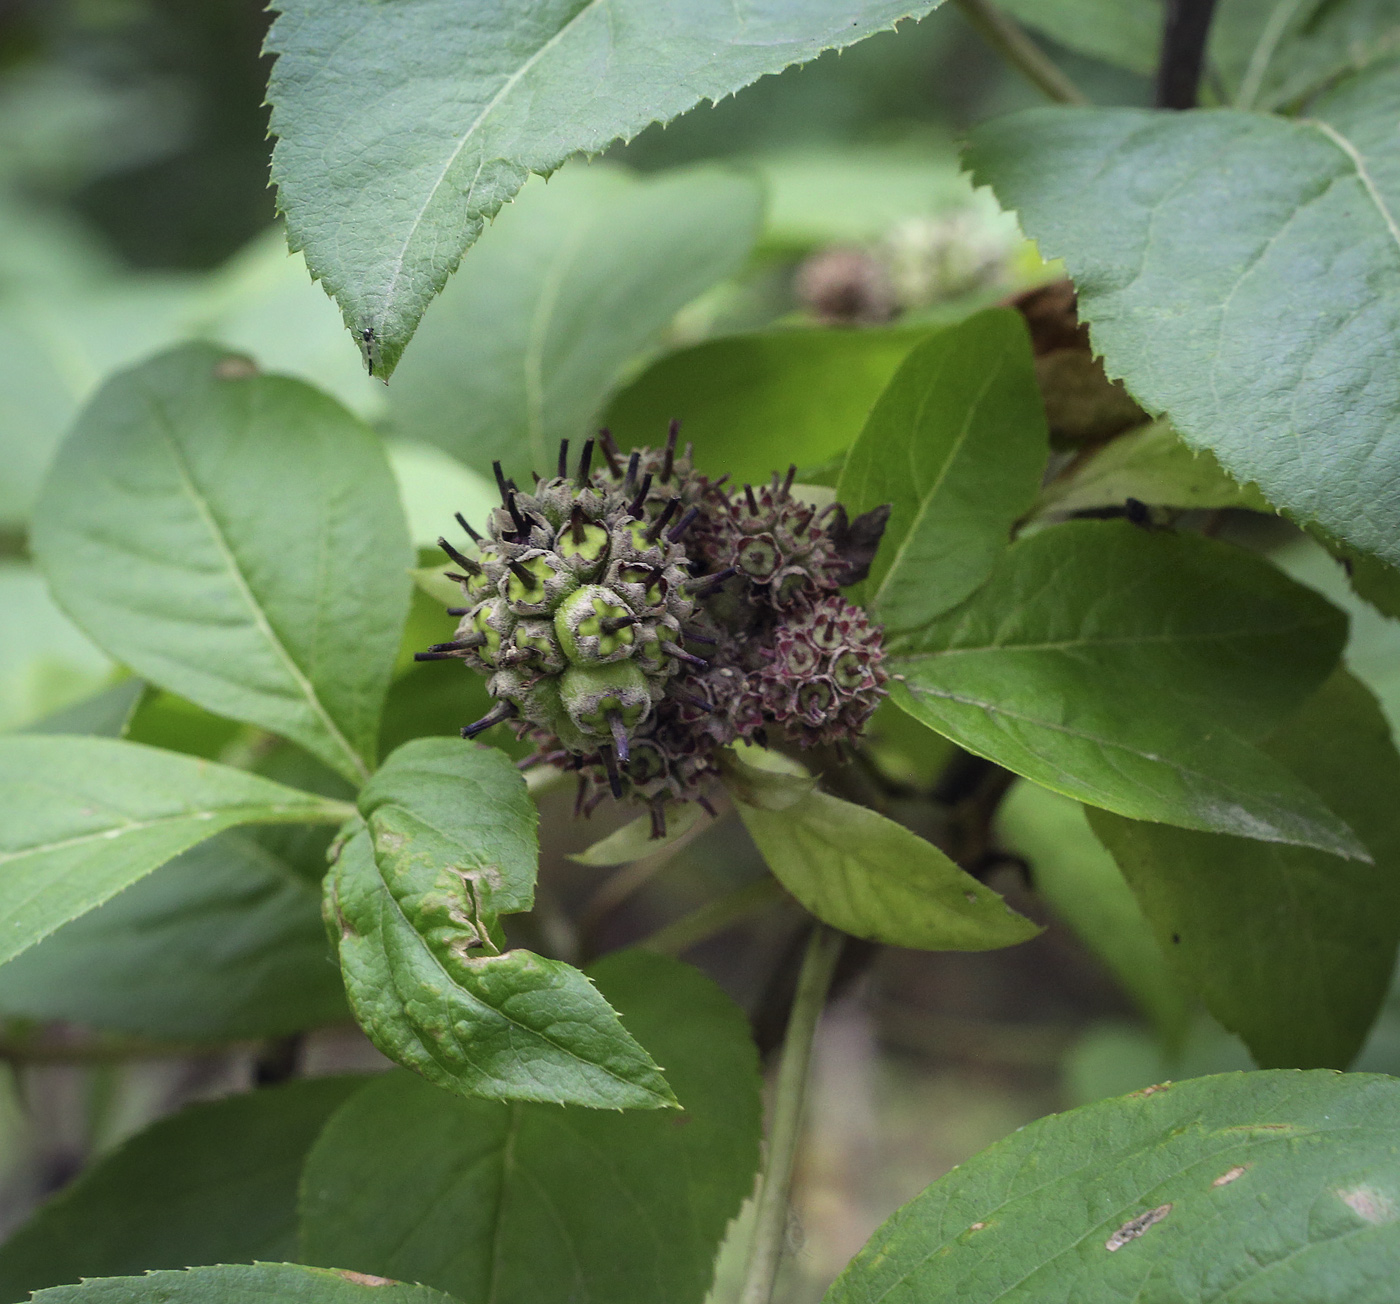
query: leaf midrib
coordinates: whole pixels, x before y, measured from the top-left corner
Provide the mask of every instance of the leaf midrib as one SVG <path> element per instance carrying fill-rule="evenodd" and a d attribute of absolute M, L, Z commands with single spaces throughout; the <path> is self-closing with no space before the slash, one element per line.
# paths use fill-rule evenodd
<path fill-rule="evenodd" d="M 604 1065 L 586 1058 L 558 1042 L 546 1033 L 523 1024 L 498 1007 L 490 1004 L 461 985 L 446 968 L 434 950 L 425 940 L 409 919 L 400 902 L 393 894 L 384 878 L 370 834 L 369 853 L 383 891 L 383 899 L 392 905 L 394 911 L 441 974 L 452 991 L 493 1013 L 528 1036 L 538 1039 L 570 1059 L 601 1072 L 621 1085 L 633 1091 L 642 1091 L 667 1105 L 672 1103 L 654 1089 L 629 1081 Z M 430 1047 L 425 1046 L 434 1059 L 443 1063 Z M 445 1069 L 451 1070 L 452 1065 L 442 1064 Z"/>
<path fill-rule="evenodd" d="M 1301 125 L 1314 127 L 1343 153 L 1356 171 L 1357 176 L 1371 201 L 1385 224 L 1398 253 L 1400 253 L 1400 223 L 1388 207 L 1368 169 L 1361 153 L 1340 131 L 1322 119 L 1309 118 L 1301 120 Z"/>
<path fill-rule="evenodd" d="M 238 559 L 230 548 L 207 500 L 197 487 L 182 449 L 174 434 L 173 424 L 161 403 L 152 395 L 150 402 L 154 426 L 159 431 L 189 499 L 225 563 L 226 571 L 251 614 L 254 624 L 279 659 L 317 718 L 350 763 L 352 772 L 362 783 L 369 778 L 369 768 L 337 725 L 320 699 L 318 693 L 273 628 L 262 607 L 249 586 Z"/>
<path fill-rule="evenodd" d="M 469 142 L 488 117 L 531 69 L 581 17 L 595 9 L 604 0 L 589 0 L 512 73 L 463 134 L 447 159 L 414 218 L 394 259 L 393 268 L 384 295 L 384 307 L 386 314 L 396 292 L 408 251 L 422 225 L 425 214 Z"/>

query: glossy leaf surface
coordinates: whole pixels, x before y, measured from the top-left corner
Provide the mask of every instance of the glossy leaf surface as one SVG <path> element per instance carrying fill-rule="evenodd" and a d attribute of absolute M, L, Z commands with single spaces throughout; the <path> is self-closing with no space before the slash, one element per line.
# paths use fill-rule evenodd
<path fill-rule="evenodd" d="M 326 883 L 326 914 L 338 933 L 340 961 L 352 1009 L 372 1041 L 387 1055 L 450 1091 L 499 1099 L 568 1102 L 603 1108 L 661 1108 L 675 1103 L 653 1061 L 621 1025 L 616 1014 L 580 970 L 521 949 L 505 951 L 497 916 L 528 909 L 532 904 L 537 855 L 535 811 L 520 774 L 503 752 L 450 739 L 424 738 L 406 744 L 393 754 L 360 795 L 361 816 Z"/>
<path fill-rule="evenodd" d="M 249 373 L 246 362 L 206 345 L 177 349 L 114 379 L 96 395 L 61 451 L 43 493 L 34 535 L 34 549 L 60 604 L 107 651 L 146 678 L 216 713 L 261 726 L 295 740 L 351 780 L 363 780 L 373 762 L 379 716 L 408 603 L 411 558 L 396 485 L 376 436 L 338 404 L 301 382 Z"/>
<path fill-rule="evenodd" d="M 277 143 L 272 169 L 292 248 L 305 251 L 310 270 L 339 301 L 357 338 L 364 338 L 375 374 L 390 374 L 426 307 L 490 219 L 533 172 L 549 174 L 575 152 L 594 153 L 708 99 L 719 100 L 759 77 L 856 41 L 935 6 L 879 0 L 782 0 L 745 12 L 711 0 L 621 0 L 542 0 L 463 8 L 453 0 L 421 0 L 388 6 L 369 0 L 285 0 L 267 45 L 278 57 L 268 86 Z"/>
<path fill-rule="evenodd" d="M 350 812 L 346 806 L 234 769 L 119 740 L 70 736 L 23 735 L 0 738 L 0 787 L 6 792 L 6 817 L 0 829 L 0 960 L 10 959 L 194 845 L 238 824 L 339 822 Z"/>
<path fill-rule="evenodd" d="M 1339 671 L 1294 719 L 1263 745 L 1355 829 L 1375 861 L 1372 865 L 1311 850 L 1128 821 L 1097 810 L 1089 813 L 1092 826 L 1118 861 L 1152 924 L 1158 941 L 1220 1023 L 1241 1037 L 1262 1067 L 1347 1067 L 1360 1048 L 1390 985 L 1400 931 L 1400 765 L 1387 722 L 1370 693 L 1350 675 Z"/>
<path fill-rule="evenodd" d="M 1311 1304 L 1386 1304 L 1400 1266 L 1395 1174 L 1400 1157 L 1400 1082 L 1384 1076 L 1274 1071 L 1200 1078 L 1112 1099 L 1033 1122 L 939 1180 L 885 1223 L 828 1292 L 825 1304 L 909 1304 L 947 1297 L 971 1304 L 1021 1304 L 1063 1298 L 1102 1304 L 1135 1301 L 1307 1301 Z"/>
<path fill-rule="evenodd" d="M 864 600 L 890 632 L 916 629 L 964 599 L 984 581 L 1009 542 L 1012 527 L 1034 502 L 1049 449 L 1045 417 L 1025 325 L 1017 313 L 996 308 L 936 334 L 913 350 L 879 398 L 843 467 L 836 495 L 852 517 L 888 503 L 893 510 L 863 590 Z"/>
<path fill-rule="evenodd" d="M 420 1281 L 449 1290 L 467 1303 L 524 1304 L 570 1297 L 620 1304 L 692 1304 L 704 1298 L 725 1226 L 749 1192 L 758 1158 L 760 1103 L 756 1055 L 743 1014 L 708 979 L 681 963 L 637 952 L 610 955 L 592 970 L 602 991 L 664 1064 L 685 1113 L 611 1113 L 550 1106 L 465 1100 L 436 1090 L 407 1074 L 392 1074 L 363 1089 L 335 1116 L 311 1154 L 303 1188 L 303 1246 L 307 1259 Z"/>
<path fill-rule="evenodd" d="M 1319 99 L 1297 120 L 1232 111 L 1161 114 L 1129 109 L 1037 109 L 987 123 L 975 133 L 968 158 L 978 182 L 990 185 L 1048 257 L 1063 257 L 1079 291 L 1079 307 L 1111 376 L 1120 377 L 1145 408 L 1165 415 L 1190 446 L 1210 449 L 1235 480 L 1256 482 L 1269 501 L 1302 523 L 1317 523 L 1341 540 L 1397 564 L 1400 552 L 1400 378 L 1395 341 L 1400 334 L 1400 150 L 1393 127 L 1400 106 L 1400 62 L 1377 64 Z"/>
<path fill-rule="evenodd" d="M 1245 740 L 1269 730 L 1299 705 L 1330 673 L 1346 634 L 1342 614 L 1250 553 L 1197 536 L 1149 532 L 1124 523 L 1081 521 L 1044 530 L 1015 543 L 982 590 L 899 647 L 892 669 L 906 677 L 891 692 L 896 703 L 963 746 L 1049 788 L 1133 817 L 1365 856 L 1347 826 L 1284 767 Z"/>
<path fill-rule="evenodd" d="M 33 1290 L 98 1277 L 239 1260 L 296 1258 L 296 1193 L 306 1153 L 330 1115 L 364 1082 L 363 1078 L 340 1077 L 301 1081 L 186 1109 L 149 1127 L 104 1157 L 15 1231 L 0 1249 L 0 1301 L 18 1304 Z"/>

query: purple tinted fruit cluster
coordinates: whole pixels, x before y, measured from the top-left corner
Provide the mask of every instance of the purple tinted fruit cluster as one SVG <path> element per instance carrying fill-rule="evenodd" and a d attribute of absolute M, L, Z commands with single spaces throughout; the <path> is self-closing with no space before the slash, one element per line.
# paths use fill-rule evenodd
<path fill-rule="evenodd" d="M 842 743 L 859 735 L 885 691 L 881 630 L 838 591 L 865 576 L 883 530 L 887 508 L 850 521 L 839 504 L 818 507 L 792 494 L 794 470 L 762 487 L 732 490 L 694 470 L 690 445 L 678 453 L 674 422 L 664 447 L 621 453 L 605 430 L 598 445 L 603 465 L 593 466 L 594 441 L 585 444 L 576 474 L 569 475 L 567 442 L 561 447 L 557 475 L 525 492 L 496 469 L 502 501 L 479 534 L 458 516 L 476 546 L 465 553 L 439 541 L 460 569 L 448 574 L 461 583 L 468 605 L 451 609 L 461 620 L 455 639 L 418 655 L 423 659 L 459 659 L 486 676 L 496 707 L 462 733 L 467 738 L 508 719 L 537 746 L 531 762 L 552 764 L 579 774 L 578 809 L 587 814 L 610 792 L 648 806 L 656 834 L 664 832 L 667 803 L 695 800 L 708 807 L 705 789 L 718 772 L 718 752 L 741 739 L 767 744 L 772 729 L 804 746 Z"/>

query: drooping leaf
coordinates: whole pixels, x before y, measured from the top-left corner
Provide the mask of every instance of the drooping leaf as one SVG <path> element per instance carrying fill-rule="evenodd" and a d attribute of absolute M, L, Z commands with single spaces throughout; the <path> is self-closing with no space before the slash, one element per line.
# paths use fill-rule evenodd
<path fill-rule="evenodd" d="M 1235 480 L 1256 483 L 1269 501 L 1304 524 L 1316 523 L 1345 542 L 1400 564 L 1400 390 L 1400 156 L 1393 125 L 1400 108 L 1400 63 L 1376 64 L 1320 99 L 1298 120 L 1231 111 L 1161 114 L 1129 109 L 1038 109 L 993 121 L 975 131 L 968 158 L 977 178 L 1014 210 L 1047 257 L 1063 257 L 1079 289 L 1078 307 L 1111 376 L 1120 377 L 1145 408 L 1165 415 L 1190 446 L 1210 449 Z"/>
<path fill-rule="evenodd" d="M 188 1108 L 127 1140 L 45 1204 L 0 1247 L 0 1302 L 20 1304 L 32 1290 L 99 1277 L 238 1260 L 294 1258 L 297 1253 L 296 1194 L 305 1156 L 329 1116 L 365 1082 L 363 1076 L 305 1080 Z"/>
<path fill-rule="evenodd" d="M 762 196 L 752 178 L 711 167 L 638 180 L 613 166 L 571 167 L 548 183 L 536 181 L 495 223 L 428 313 L 389 391 L 393 417 L 403 433 L 437 444 L 488 475 L 495 458 L 526 483 L 530 469 L 551 472 L 561 438 L 583 437 L 616 383 L 620 371 L 688 301 L 741 266 L 758 233 Z"/>
<path fill-rule="evenodd" d="M 1024 321 L 1010 309 L 992 309 L 938 333 L 913 350 L 878 399 L 843 468 L 836 495 L 853 517 L 886 503 L 894 508 L 863 591 L 866 602 L 890 632 L 916 629 L 963 600 L 984 581 L 1009 542 L 1012 527 L 1034 502 L 1049 449 L 1045 416 Z"/>
<path fill-rule="evenodd" d="M 694 803 L 685 803 L 667 812 L 666 834 L 659 838 L 654 838 L 651 815 L 641 816 L 594 843 L 584 851 L 570 856 L 577 863 L 593 866 L 611 866 L 627 864 L 665 850 L 687 836 L 701 819 L 702 809 Z"/>
<path fill-rule="evenodd" d="M 1192 1014 L 1186 987 L 1171 968 L 1148 922 L 1112 857 L 1096 839 L 1080 803 L 1023 780 L 1015 784 L 997 810 L 997 832 L 1007 847 L 1027 859 L 1035 890 L 1118 979 L 1170 1049 L 1180 1048 Z"/>
<path fill-rule="evenodd" d="M 594 153 L 708 99 L 718 100 L 756 79 L 929 11 L 935 6 L 878 0 L 783 0 L 759 13 L 691 0 L 626 0 L 606 6 L 591 0 L 546 0 L 465 10 L 453 0 L 423 0 L 386 6 L 370 0 L 285 0 L 267 43 L 278 57 L 268 86 L 277 143 L 272 169 L 292 248 L 305 251 L 310 270 L 338 300 L 376 375 L 390 375 L 428 304 L 491 217 L 518 192 L 531 172 L 549 174 L 573 153 Z"/>
<path fill-rule="evenodd" d="M 1375 861 L 1370 865 L 1317 851 L 1128 821 L 1104 812 L 1090 811 L 1092 827 L 1113 854 L 1150 920 L 1159 943 L 1219 1022 L 1243 1039 L 1262 1067 L 1347 1067 L 1363 1043 L 1390 984 L 1400 932 L 1400 763 L 1384 716 L 1367 690 L 1345 671 L 1338 671 L 1306 707 L 1263 746 L 1354 828 Z"/>
<path fill-rule="evenodd" d="M 33 1297 L 37 1304 L 266 1304 L 270 1300 L 295 1300 L 302 1304 L 456 1304 L 450 1297 L 423 1286 L 391 1281 L 343 1270 L 328 1270 L 287 1263 L 260 1263 L 248 1265 L 219 1265 L 180 1271 L 164 1271 L 138 1277 L 99 1278 L 40 1292 Z"/>
<path fill-rule="evenodd" d="M 187 851 L 95 909 L 70 922 L 22 954 L 0 966 L 0 1010 L 9 1015 L 169 1039 L 232 1039 L 279 1036 L 346 1018 L 342 985 L 333 965 L 320 912 L 319 874 L 310 877 L 260 842 L 252 832 L 228 831 Z"/>
<path fill-rule="evenodd" d="M 623 447 L 656 444 L 672 418 L 682 419 L 682 439 L 694 442 L 696 466 L 714 476 L 729 471 L 737 483 L 765 481 L 774 468 L 818 466 L 843 453 L 859 435 L 879 395 L 908 353 L 928 333 L 925 327 L 854 330 L 786 330 L 720 338 L 677 351 L 655 362 L 611 402 L 603 419 Z"/>
<path fill-rule="evenodd" d="M 1240 508 L 1261 512 L 1273 510 L 1254 485 L 1239 485 L 1222 470 L 1209 451 L 1194 451 L 1182 442 L 1166 421 L 1156 421 L 1114 439 L 1080 463 L 1070 473 L 1048 483 L 1038 496 L 1036 514 L 1065 514 L 1102 507 L 1122 507 L 1129 497 L 1146 504 L 1186 509 Z"/>
<path fill-rule="evenodd" d="M 496 1099 L 566 1102 L 601 1108 L 659 1108 L 675 1104 L 670 1090 L 652 1060 L 621 1025 L 615 1012 L 578 969 L 524 950 L 505 950 L 497 916 L 531 908 L 537 859 L 536 813 L 519 772 L 502 752 L 450 739 L 422 737 L 396 750 L 361 793 L 359 822 L 326 882 L 326 914 L 339 936 L 340 961 L 351 1006 L 363 1028 L 383 1053 L 450 1091 Z"/>
<path fill-rule="evenodd" d="M 1251 553 L 1201 537 L 1144 531 L 1123 522 L 1073 521 L 1040 531 L 1013 545 L 986 584 L 972 598 L 897 647 L 891 669 L 905 678 L 891 687 L 895 702 L 964 747 L 1049 788 L 1134 818 L 1321 848 L 1343 855 L 1367 854 L 1347 827 L 1283 765 L 1245 741 L 1269 731 L 1300 705 L 1334 667 L 1347 627 L 1340 612 Z"/>
<path fill-rule="evenodd" d="M 854 936 L 898 946 L 934 950 L 986 950 L 1013 945 L 1037 935 L 1038 926 L 1012 910 L 999 895 L 969 875 L 937 847 L 876 811 L 840 800 L 799 779 L 763 770 L 735 758 L 727 761 L 727 786 L 745 825 L 776 878 L 817 918 Z"/>
<path fill-rule="evenodd" d="M 191 345 L 162 356 L 110 381 L 94 398 L 58 456 L 42 496 L 32 544 L 59 603 L 105 649 L 145 678 L 219 714 L 252 723 L 292 738 L 352 780 L 363 780 L 373 762 L 380 710 L 407 608 L 410 557 L 396 486 L 376 437 L 329 398 L 297 381 L 249 374 L 245 363 L 208 346 Z"/>
<path fill-rule="evenodd" d="M 340 823 L 353 808 L 241 771 L 120 740 L 93 737 L 20 735 L 0 738 L 0 788 L 6 796 L 0 832 L 0 962 L 16 956 L 64 924 L 99 905 L 182 852 L 228 828 L 257 823 Z"/>
<path fill-rule="evenodd" d="M 303 1252 L 307 1260 L 424 1282 L 452 1292 L 467 1303 L 522 1304 L 576 1298 L 619 1304 L 699 1304 L 709 1287 L 716 1247 L 752 1184 L 758 1157 L 760 1105 L 756 1056 L 744 1016 L 718 988 L 690 967 L 642 952 L 612 954 L 595 967 L 599 987 L 664 1063 L 685 1114 L 611 1113 L 540 1105 L 471 1101 L 439 1092 L 406 1074 L 391 1074 L 361 1091 L 336 1114 L 307 1162 L 302 1201 Z"/>
<path fill-rule="evenodd" d="M 1400 1158 L 1400 1082 L 1383 1076 L 1275 1071 L 1227 1074 L 1161 1086 L 1038 1120 L 978 1155 L 932 1185 L 885 1222 L 827 1293 L 824 1304 L 916 1304 L 950 1298 L 972 1304 L 1039 1304 L 1047 1300 L 1122 1301 L 1306 1301 L 1310 1304 L 1384 1304 L 1400 1271 L 1400 1223 L 1395 1174 Z"/>

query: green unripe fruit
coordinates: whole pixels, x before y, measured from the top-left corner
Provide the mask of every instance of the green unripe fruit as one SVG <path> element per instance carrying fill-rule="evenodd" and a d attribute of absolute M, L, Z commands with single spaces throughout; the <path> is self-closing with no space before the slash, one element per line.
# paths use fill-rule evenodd
<path fill-rule="evenodd" d="M 577 581 L 567 569 L 562 567 L 557 558 L 546 552 L 538 551 L 510 564 L 501 580 L 501 593 L 512 611 L 521 616 L 547 616 L 562 598 L 575 588 Z"/>
<path fill-rule="evenodd" d="M 634 625 L 635 617 L 616 592 L 597 585 L 588 585 L 579 589 L 563 602 L 556 613 L 554 623 L 557 637 L 566 659 L 576 664 L 604 664 L 623 660 L 631 655 L 635 638 Z"/>
<path fill-rule="evenodd" d="M 560 701 L 569 718 L 579 731 L 597 738 L 611 738 L 612 717 L 619 716 L 624 727 L 631 729 L 642 723 L 650 713 L 651 699 L 646 676 L 640 667 L 629 661 L 605 665 L 571 666 L 559 680 Z"/>
<path fill-rule="evenodd" d="M 556 638 L 553 622 L 546 619 L 521 620 L 514 631 L 513 644 L 516 649 L 528 656 L 528 664 L 549 673 L 557 673 L 563 670 L 567 664 Z"/>

